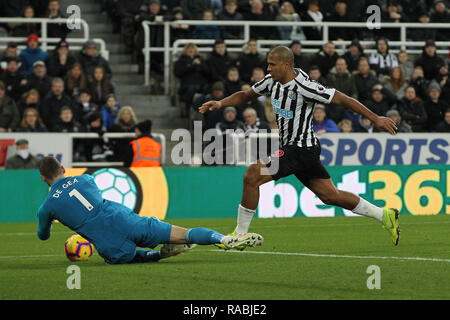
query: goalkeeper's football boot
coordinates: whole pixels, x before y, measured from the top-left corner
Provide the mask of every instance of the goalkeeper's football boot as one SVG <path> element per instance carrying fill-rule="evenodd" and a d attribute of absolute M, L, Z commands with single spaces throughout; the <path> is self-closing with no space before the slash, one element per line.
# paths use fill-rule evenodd
<path fill-rule="evenodd" d="M 262 236 L 256 233 L 245 233 L 247 234 L 229 235 L 225 236 L 222 240 L 222 245 L 223 243 L 227 250 L 228 249 L 237 249 L 237 248 L 242 246 L 247 247 L 253 247 L 262 245 L 262 244 L 264 240 Z"/>
<path fill-rule="evenodd" d="M 197 244 L 165 244 L 161 247 L 160 252 L 160 254 L 162 258 L 166 258 L 180 254 L 193 249 L 196 245 Z"/>
<path fill-rule="evenodd" d="M 389 208 L 391 209 L 383 209 L 382 227 L 387 230 L 390 234 L 394 245 L 398 245 L 400 237 L 399 218 L 399 211 L 396 209 Z"/>
<path fill-rule="evenodd" d="M 218 244 L 213 244 L 217 247 L 221 249 L 228 250 L 229 250 L 225 245 L 221 243 L 216 243 Z M 233 249 L 235 249 L 241 251 L 245 250 L 246 246 L 242 245 L 239 246 Z M 237 231 L 233 231 L 233 232 L 227 235 L 228 236 L 234 236 L 239 235 L 235 232 Z"/>

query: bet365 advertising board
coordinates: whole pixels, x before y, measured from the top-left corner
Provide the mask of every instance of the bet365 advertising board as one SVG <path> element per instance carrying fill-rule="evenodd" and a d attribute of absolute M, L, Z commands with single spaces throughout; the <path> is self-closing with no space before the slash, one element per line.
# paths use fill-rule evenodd
<path fill-rule="evenodd" d="M 88 168 L 67 169 L 66 176 L 89 174 L 93 176 L 104 198 L 124 204 L 142 216 L 155 216 L 161 219 L 196 218 L 215 218 L 236 217 L 238 204 L 240 203 L 243 185 L 243 177 L 246 167 L 225 166 L 221 167 L 210 167 L 128 168 L 106 168 L 98 169 Z M 389 166 L 331 166 L 327 167 L 336 186 L 340 189 L 356 193 L 377 205 L 398 208 L 402 214 L 425 215 L 450 214 L 450 166 L 440 164 L 434 165 Z M 306 188 L 292 175 L 278 181 L 266 183 L 260 187 L 260 200 L 258 208 L 258 217 L 265 218 L 302 216 L 313 217 L 352 216 L 351 212 L 336 207 L 324 205 L 310 190 Z M 0 200 L 2 204 L 0 211 L 0 222 L 28 222 L 37 221 L 36 213 L 48 190 L 48 186 L 41 181 L 37 170 L 0 170 Z"/>

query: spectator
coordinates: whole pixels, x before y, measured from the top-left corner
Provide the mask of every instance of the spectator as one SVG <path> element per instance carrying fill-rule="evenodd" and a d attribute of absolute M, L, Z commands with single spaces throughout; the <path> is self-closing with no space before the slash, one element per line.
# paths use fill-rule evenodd
<path fill-rule="evenodd" d="M 246 82 L 251 82 L 250 81 L 254 68 L 261 67 L 264 63 L 264 58 L 259 52 L 257 40 L 251 38 L 243 48 L 242 52 L 236 62 L 237 68 L 238 66 L 240 76 L 242 80 Z"/>
<path fill-rule="evenodd" d="M 138 122 L 132 107 L 128 106 L 125 106 L 120 109 L 116 120 L 114 124 L 109 131 L 113 132 L 134 132 L 136 126 Z M 132 138 L 121 138 L 119 139 L 110 139 L 113 146 L 114 154 L 116 161 L 129 161 L 129 155 L 126 155 L 130 152 L 129 147 Z"/>
<path fill-rule="evenodd" d="M 75 100 L 77 99 L 82 91 L 86 91 L 88 86 L 88 82 L 83 72 L 81 64 L 77 62 L 73 63 L 67 73 L 65 79 L 65 83 L 66 93 L 70 96 Z"/>
<path fill-rule="evenodd" d="M 449 69 L 447 64 L 444 65 L 440 67 L 442 68 L 439 69 L 439 73 L 436 79 L 436 80 L 442 88 L 444 92 L 444 89 L 447 84 L 448 87 L 448 83 Z M 450 96 L 446 96 L 448 97 L 447 101 L 450 100 Z"/>
<path fill-rule="evenodd" d="M 320 71 L 320 68 L 316 65 L 312 65 L 310 68 L 308 75 L 309 75 L 310 79 L 320 83 L 321 84 L 326 86 L 327 85 L 327 81 L 322 75 Z"/>
<path fill-rule="evenodd" d="M 252 85 L 258 82 L 264 78 L 265 76 L 265 74 L 263 68 L 257 67 L 253 69 L 251 79 L 250 77 L 250 82 Z"/>
<path fill-rule="evenodd" d="M 53 131 L 58 132 L 82 132 L 83 130 L 82 125 L 74 119 L 74 116 L 71 107 L 67 106 L 63 106 L 60 110 L 59 118 L 56 123 Z"/>
<path fill-rule="evenodd" d="M 421 57 L 415 61 L 415 66 L 421 66 L 424 72 L 424 76 L 426 80 L 430 81 L 434 79 L 438 76 L 440 68 L 445 65 L 444 60 L 436 54 L 436 48 L 435 44 L 433 40 L 427 40 Z"/>
<path fill-rule="evenodd" d="M 302 45 L 300 41 L 296 40 L 295 40 L 291 42 L 290 46 L 289 46 L 293 53 L 294 57 L 294 67 L 302 69 L 304 72 L 308 73 L 310 68 L 309 61 L 309 59 L 303 54 L 302 53 Z"/>
<path fill-rule="evenodd" d="M 340 131 L 336 124 L 332 119 L 328 119 L 327 116 L 325 105 L 318 103 L 315 107 L 313 113 L 313 129 L 316 134 L 319 135 L 323 134 L 327 132 L 340 132 Z"/>
<path fill-rule="evenodd" d="M 21 52 L 19 56 L 22 62 L 22 69 L 25 75 L 30 75 L 33 71 L 33 66 L 36 61 L 42 61 L 46 63 L 48 59 L 48 53 L 39 48 L 39 39 L 37 35 L 33 34 L 27 37 L 27 47 L 23 50 Z"/>
<path fill-rule="evenodd" d="M 398 105 L 398 110 L 401 116 L 412 128 L 413 132 L 425 132 L 426 126 L 427 120 L 428 122 L 428 117 L 422 100 L 416 96 L 415 90 L 413 86 L 408 86 L 405 91 L 405 96 L 400 101 Z"/>
<path fill-rule="evenodd" d="M 380 84 L 378 84 L 373 87 L 372 92 L 371 98 L 365 102 L 365 106 L 375 113 L 379 115 L 385 115 L 387 111 L 391 109 L 395 105 L 397 101 L 397 97 L 391 92 L 385 88 Z"/>
<path fill-rule="evenodd" d="M 9 0 L 3 0 L 0 4 L 0 11 L 4 17 L 18 17 L 22 14 L 22 10 L 27 3 L 29 1 L 23 0 L 13 0 L 15 1 Z"/>
<path fill-rule="evenodd" d="M 105 129 L 102 123 L 102 117 L 100 113 L 93 113 L 88 116 L 88 124 L 86 130 L 88 132 L 96 133 L 100 137 L 93 139 L 86 139 L 81 142 L 76 140 L 74 140 L 75 147 L 74 145 L 75 154 L 74 158 L 76 158 L 91 162 L 94 161 L 102 162 L 103 161 L 110 161 L 113 157 L 113 152 L 111 148 L 109 139 L 104 137 Z"/>
<path fill-rule="evenodd" d="M 420 66 L 415 66 L 409 84 L 413 86 L 415 89 L 416 94 L 420 99 L 425 100 L 428 98 L 427 92 L 430 82 L 424 78 L 424 72 L 422 67 Z"/>
<path fill-rule="evenodd" d="M 16 103 L 20 99 L 21 95 L 26 91 L 27 87 L 27 81 L 25 76 L 19 69 L 19 64 L 20 60 L 14 57 L 9 59 L 7 67 L 7 71 L 0 76 L 0 80 L 4 83 L 6 90 L 6 95 L 13 99 Z"/>
<path fill-rule="evenodd" d="M 243 122 L 237 119 L 237 113 L 236 108 L 232 107 L 226 107 L 223 113 L 223 117 L 222 121 L 218 122 L 216 125 L 216 129 L 225 134 L 226 130 L 232 130 L 234 131 L 239 130 L 245 131 L 245 127 Z"/>
<path fill-rule="evenodd" d="M 218 26 L 212 25 L 196 25 L 195 28 L 193 38 L 196 39 L 216 39 L 220 38 L 220 30 Z M 202 21 L 213 21 L 214 19 L 214 15 L 213 10 L 209 9 L 206 9 L 203 13 Z"/>
<path fill-rule="evenodd" d="M 346 61 L 350 73 L 358 69 L 358 64 L 361 57 L 365 57 L 365 55 L 362 47 L 358 39 L 354 39 L 351 43 L 349 47 L 347 52 L 343 55 L 343 57 Z"/>
<path fill-rule="evenodd" d="M 106 98 L 106 102 L 101 109 L 102 119 L 103 124 L 106 129 L 106 130 L 110 130 L 111 128 L 114 124 L 118 115 L 119 110 L 121 109 L 121 105 L 117 100 L 114 94 L 109 94 Z"/>
<path fill-rule="evenodd" d="M 29 23 L 25 22 L 23 23 L 19 23 L 11 27 L 11 36 L 14 37 L 27 37 L 31 34 L 40 34 L 40 24 L 36 23 Z M 28 5 L 24 7 L 23 12 L 23 17 L 28 19 L 32 18 L 36 18 L 35 13 L 33 6 L 29 5 Z"/>
<path fill-rule="evenodd" d="M 91 78 L 93 74 L 94 68 L 98 66 L 102 66 L 105 72 L 108 79 L 111 79 L 112 75 L 112 72 L 108 62 L 97 52 L 97 44 L 92 40 L 88 40 L 84 45 L 82 50 L 79 55 L 78 60 L 82 66 L 84 73 L 88 80 L 89 81 L 94 80 Z"/>
<path fill-rule="evenodd" d="M 349 133 L 353 131 L 352 125 L 352 121 L 348 119 L 343 119 L 338 123 L 338 127 L 340 131 L 340 132 L 345 133 Z"/>
<path fill-rule="evenodd" d="M 335 3 L 335 12 L 326 18 L 326 21 L 341 22 L 351 22 L 352 18 L 347 12 L 347 2 L 344 0 L 337 0 L 333 3 Z M 332 40 L 349 40 L 359 38 L 358 34 L 357 29 L 351 28 L 333 27 L 328 30 Z"/>
<path fill-rule="evenodd" d="M 0 69 L 1 67 L 0 74 L 1 74 L 7 70 L 7 65 L 10 58 L 16 58 L 18 57 L 17 52 L 17 44 L 15 43 L 9 42 L 11 43 L 8 43 L 4 53 L 0 59 Z M 21 61 L 20 64 L 21 66 Z"/>
<path fill-rule="evenodd" d="M 331 42 L 329 42 L 324 45 L 322 49 L 312 57 L 312 59 L 311 63 L 318 66 L 322 75 L 322 76 L 326 77 L 327 76 L 329 71 L 335 66 L 338 55 L 335 50 L 335 45 Z"/>
<path fill-rule="evenodd" d="M 204 10 L 211 9 L 212 9 L 212 1 L 210 0 L 180 0 L 180 6 L 181 6 L 186 20 L 202 20 Z"/>
<path fill-rule="evenodd" d="M 398 62 L 397 58 L 394 54 L 389 52 L 389 47 L 388 40 L 384 38 L 379 38 L 376 43 L 377 52 L 370 55 L 369 59 L 369 63 L 372 69 L 376 72 L 380 79 L 381 79 L 383 75 L 388 75 L 391 68 L 398 66 Z"/>
<path fill-rule="evenodd" d="M 381 22 L 392 23 L 408 22 L 408 18 L 403 14 L 402 15 L 401 9 L 397 1 L 388 1 L 386 11 L 383 12 L 381 18 Z M 392 41 L 400 41 L 400 28 L 383 28 L 383 36 Z"/>
<path fill-rule="evenodd" d="M 426 28 L 413 28 L 407 31 L 408 38 L 414 41 L 423 41 L 426 39 L 436 40 L 436 29 Z M 425 24 L 429 24 L 431 20 L 430 19 L 430 14 L 426 11 L 422 11 L 418 19 L 419 22 Z M 415 20 L 412 21 L 415 22 Z"/>
<path fill-rule="evenodd" d="M 355 99 L 358 99 L 357 90 L 354 78 L 350 73 L 347 68 L 346 60 L 342 57 L 337 58 L 335 67 L 331 69 L 327 77 L 327 84 L 331 87 L 333 87 L 347 95 Z M 331 119 L 336 123 L 337 123 L 344 118 L 346 108 L 340 105 L 334 104 L 329 104 L 327 107 L 327 116 Z"/>
<path fill-rule="evenodd" d="M 272 5 L 273 1 L 267 2 L 268 5 L 265 6 L 263 0 L 251 0 L 250 3 L 250 12 L 244 13 L 244 19 L 251 21 L 274 21 L 279 11 Z M 258 26 L 256 27 L 250 27 L 250 37 L 256 39 L 278 39 L 279 37 L 278 29 L 275 27 L 262 27 Z"/>
<path fill-rule="evenodd" d="M 175 24 L 171 25 L 171 45 L 174 42 L 179 39 L 188 39 L 192 38 L 192 35 L 191 26 L 186 24 Z M 184 20 L 183 12 L 181 8 L 182 7 L 174 7 L 172 11 L 172 17 L 173 21 Z"/>
<path fill-rule="evenodd" d="M 376 76 L 375 71 L 371 70 L 367 57 L 363 57 L 359 60 L 358 67 L 358 71 L 353 74 L 354 79 L 357 90 L 359 101 L 363 102 L 369 99 L 373 87 L 378 81 Z"/>
<path fill-rule="evenodd" d="M 71 30 L 68 28 L 66 23 L 47 23 L 47 36 L 53 38 L 65 38 Z M 60 4 L 59 0 L 49 0 L 48 5 L 48 10 L 46 16 L 47 19 L 52 19 L 67 18 L 60 9 Z"/>
<path fill-rule="evenodd" d="M 300 22 L 301 20 L 299 14 L 296 13 L 293 6 L 291 2 L 285 0 L 282 4 L 281 9 L 276 19 L 277 21 L 286 22 Z M 280 35 L 280 40 L 305 40 L 306 38 L 301 27 L 302 26 L 279 26 L 278 31 Z"/>
<path fill-rule="evenodd" d="M 310 0 L 308 4 L 308 9 L 301 17 L 302 22 L 303 21 L 311 22 L 315 22 L 319 25 L 316 27 L 303 27 L 303 31 L 305 35 L 308 40 L 318 40 L 322 39 L 322 30 L 320 25 L 324 18 L 319 6 L 319 0 Z"/>
<path fill-rule="evenodd" d="M 237 106 L 237 116 L 238 120 L 245 121 L 244 115 L 243 114 L 243 110 L 250 108 L 256 111 L 257 115 L 258 118 L 262 121 L 266 121 L 266 116 L 264 110 L 263 104 L 257 99 L 255 99 L 247 102 L 245 105 Z M 240 90 L 243 91 L 250 89 L 251 87 L 249 84 L 245 83 L 241 86 Z M 273 112 L 273 107 L 272 110 Z"/>
<path fill-rule="evenodd" d="M 28 140 L 23 139 L 19 139 L 16 143 L 16 154 L 6 160 L 5 167 L 6 170 L 17 169 L 36 169 L 39 167 L 39 163 L 40 159 L 30 153 Z"/>
<path fill-rule="evenodd" d="M 92 101 L 96 104 L 100 106 L 106 104 L 106 97 L 111 94 L 115 92 L 113 85 L 107 77 L 105 73 L 105 69 L 101 66 L 98 66 L 94 68 L 92 76 L 92 80 L 89 84 L 89 90 L 92 95 Z"/>
<path fill-rule="evenodd" d="M 148 1 L 144 0 L 119 0 L 117 4 L 116 10 L 117 14 L 114 14 L 120 17 L 121 32 L 122 38 L 126 47 L 126 52 L 130 54 L 133 50 L 133 44 L 138 25 L 136 21 L 136 17 L 138 16 L 141 11 L 145 11 Z M 90 75 L 90 72 L 86 73 Z M 115 28 L 118 29 L 117 25 Z"/>
<path fill-rule="evenodd" d="M 413 131 L 412 130 L 411 126 L 404 121 L 401 117 L 399 113 L 396 109 L 392 109 L 388 111 L 387 110 L 386 117 L 390 118 L 396 123 L 397 129 L 396 131 L 399 133 L 410 133 Z"/>
<path fill-rule="evenodd" d="M 413 22 L 417 21 L 422 13 L 427 12 L 427 3 L 426 5 L 427 0 L 398 0 L 398 2 L 402 9 L 402 11 L 407 18 L 408 18 L 409 22 Z M 415 31 L 419 31 L 419 29 L 412 29 Z M 421 40 L 426 39 L 430 39 L 428 38 L 421 38 Z"/>
<path fill-rule="evenodd" d="M 247 135 L 252 132 L 258 132 L 261 130 L 268 132 L 270 132 L 270 126 L 264 121 L 260 120 L 260 118 L 258 118 L 256 110 L 250 107 L 249 107 L 244 110 L 243 114 L 244 122 L 244 130 L 246 135 Z"/>
<path fill-rule="evenodd" d="M 398 54 L 398 58 L 399 66 L 402 70 L 404 77 L 408 82 L 411 78 L 414 68 L 414 64 L 411 60 L 410 62 L 408 54 L 405 50 L 400 50 Z M 432 29 L 427 29 L 430 30 Z"/>
<path fill-rule="evenodd" d="M 217 17 L 217 21 L 218 20 L 241 21 L 245 19 L 242 14 L 236 11 L 237 7 L 238 8 L 236 0 L 226 0 L 225 3 L 224 10 L 219 13 Z M 221 26 L 221 34 L 223 39 L 243 39 L 243 26 Z"/>
<path fill-rule="evenodd" d="M 232 68 L 228 69 L 226 81 L 224 83 L 226 95 L 230 95 L 241 90 L 241 87 L 243 83 L 244 82 L 240 80 L 239 71 L 236 67 L 230 67 Z"/>
<path fill-rule="evenodd" d="M 161 154 L 162 148 L 160 143 L 154 140 L 151 134 L 152 121 L 146 120 L 138 123 L 135 127 L 136 138 L 130 142 L 130 151 L 129 153 L 131 156 L 127 162 L 126 160 L 125 166 L 134 167 L 157 167 L 161 166 Z"/>
<path fill-rule="evenodd" d="M 28 89 L 36 89 L 39 93 L 39 97 L 45 97 L 50 90 L 51 86 L 51 78 L 47 75 L 45 62 L 41 61 L 36 61 L 33 66 L 33 73 L 27 77 Z"/>
<path fill-rule="evenodd" d="M 132 107 L 128 106 L 123 106 L 118 112 L 118 114 L 114 124 L 113 125 L 110 129 L 110 131 L 115 132 L 134 132 L 134 127 L 135 127 L 137 123 L 137 119 Z"/>
<path fill-rule="evenodd" d="M 58 121 L 62 106 L 68 106 L 72 108 L 73 114 L 75 110 L 73 102 L 69 95 L 64 92 L 64 81 L 60 78 L 53 78 L 51 89 L 42 101 L 40 113 L 46 126 L 50 130 L 54 130 L 55 126 Z"/>
<path fill-rule="evenodd" d="M 99 106 L 96 104 L 91 102 L 91 96 L 90 92 L 86 90 L 81 90 L 79 96 L 79 101 L 78 105 L 76 109 L 81 111 L 80 112 L 80 119 L 82 120 L 83 124 L 87 124 L 87 119 L 88 115 L 93 114 L 91 113 L 99 112 Z"/>
<path fill-rule="evenodd" d="M 213 51 L 208 58 L 207 63 L 209 69 L 212 82 L 216 82 L 219 81 L 223 82 L 226 80 L 227 70 L 231 67 L 235 65 L 234 61 L 228 54 L 225 43 L 223 39 L 217 39 L 215 42 Z"/>
<path fill-rule="evenodd" d="M 192 106 L 196 112 L 198 109 L 204 102 L 211 100 L 215 100 L 217 101 L 223 99 L 225 96 L 225 88 L 222 82 L 215 82 L 213 85 L 209 94 L 203 95 L 195 99 Z M 209 111 L 204 114 L 204 124 L 203 128 L 205 130 L 216 127 L 216 124 L 222 120 L 223 114 L 222 110 L 218 109 L 220 110 L 215 110 Z"/>
<path fill-rule="evenodd" d="M 448 23 L 450 20 L 450 12 L 446 7 L 446 5 L 444 1 L 440 0 L 441 1 L 435 1 L 433 5 L 434 7 L 432 11 L 431 20 L 432 23 Z M 437 29 L 436 34 L 436 41 L 450 41 L 450 29 L 446 28 L 440 28 L 442 29 Z"/>
<path fill-rule="evenodd" d="M 24 115 L 24 111 L 29 108 L 33 108 L 37 110 L 41 109 L 40 108 L 40 96 L 39 92 L 35 89 L 31 89 L 23 94 L 20 103 L 18 104 L 18 108 L 20 115 L 21 119 Z"/>
<path fill-rule="evenodd" d="M 361 116 L 359 121 L 360 123 L 360 125 L 357 132 L 372 133 L 376 132 L 376 128 L 374 126 L 373 122 L 371 122 L 371 120 L 364 116 Z"/>
<path fill-rule="evenodd" d="M 440 99 L 441 88 L 434 80 L 430 85 L 428 90 L 428 94 L 429 98 L 425 102 L 425 108 L 428 118 L 426 128 L 428 132 L 434 131 L 436 124 L 440 123 L 444 116 L 445 111 L 450 107 L 447 101 Z"/>
<path fill-rule="evenodd" d="M 181 101 L 185 102 L 187 107 L 191 107 L 194 94 L 198 92 L 205 92 L 209 81 L 209 70 L 207 64 L 199 54 L 196 44 L 190 43 L 184 47 L 181 55 L 174 65 L 174 73 L 176 77 L 178 77 L 180 84 L 178 92 Z"/>
<path fill-rule="evenodd" d="M 158 22 L 159 24 L 151 26 L 151 30 L 150 34 L 149 43 L 151 47 L 160 47 L 164 46 L 164 29 L 163 25 L 159 23 L 170 20 L 170 18 L 165 12 L 161 10 L 160 0 L 150 0 L 148 6 L 145 10 L 141 10 L 135 18 L 135 22 L 138 23 L 138 29 L 135 42 L 136 52 L 139 67 L 142 71 L 144 68 L 144 57 L 142 50 L 145 45 L 145 32 L 141 24 L 143 21 Z M 155 76 L 159 79 L 163 73 L 163 58 L 164 56 L 162 52 L 150 52 L 151 63 L 150 67 L 153 72 L 153 76 Z M 161 83 L 158 79 L 157 84 Z"/>
<path fill-rule="evenodd" d="M 76 61 L 75 57 L 69 52 L 69 46 L 68 42 L 64 39 L 63 39 L 56 45 L 55 49 L 49 59 L 48 64 L 48 72 L 50 76 L 64 78 L 66 75 L 69 69 Z"/>
<path fill-rule="evenodd" d="M 444 120 L 437 125 L 436 128 L 436 132 L 445 132 L 450 133 L 450 109 L 447 109 L 445 112 L 444 116 Z"/>
<path fill-rule="evenodd" d="M 385 77 L 383 83 L 384 81 L 384 87 L 392 92 L 396 95 L 398 100 L 402 99 L 404 95 L 406 87 L 408 86 L 408 84 L 403 74 L 403 70 L 399 67 L 395 67 L 393 68 L 392 68 L 390 73 L 390 77 Z"/>
<path fill-rule="evenodd" d="M 19 126 L 20 127 L 17 127 L 15 131 L 18 132 L 47 132 L 45 125 L 39 115 L 39 112 L 34 108 L 28 107 L 30 108 L 25 109 L 22 120 Z"/>
<path fill-rule="evenodd" d="M 0 132 L 10 132 L 14 130 L 19 124 L 20 120 L 20 114 L 18 109 L 14 100 L 6 95 L 6 89 L 4 84 L 0 80 Z"/>

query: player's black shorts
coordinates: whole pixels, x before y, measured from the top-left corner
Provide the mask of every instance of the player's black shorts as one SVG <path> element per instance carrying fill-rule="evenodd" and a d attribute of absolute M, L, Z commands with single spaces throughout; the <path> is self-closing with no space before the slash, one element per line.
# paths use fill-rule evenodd
<path fill-rule="evenodd" d="M 330 176 L 320 160 L 321 149 L 320 144 L 312 147 L 299 147 L 295 145 L 289 145 L 283 147 L 275 153 L 271 155 L 271 162 L 273 162 L 275 156 L 279 159 L 279 164 L 278 171 L 271 176 L 275 181 L 281 178 L 294 174 L 305 186 L 309 186 L 310 180 L 314 178 L 328 179 Z"/>

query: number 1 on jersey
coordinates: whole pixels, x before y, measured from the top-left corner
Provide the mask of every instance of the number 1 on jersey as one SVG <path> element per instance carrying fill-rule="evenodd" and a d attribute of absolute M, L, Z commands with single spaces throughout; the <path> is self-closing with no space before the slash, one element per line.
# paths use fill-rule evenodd
<path fill-rule="evenodd" d="M 92 205 L 77 189 L 73 189 L 69 192 L 69 196 L 71 197 L 75 196 L 88 211 L 92 211 L 94 207 Z"/>

